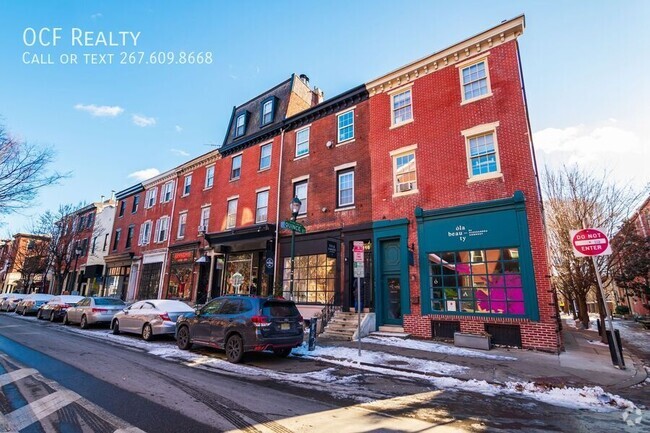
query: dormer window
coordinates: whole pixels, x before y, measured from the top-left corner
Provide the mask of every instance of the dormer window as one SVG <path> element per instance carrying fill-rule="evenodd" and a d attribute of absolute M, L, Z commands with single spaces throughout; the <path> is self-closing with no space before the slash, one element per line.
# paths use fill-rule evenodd
<path fill-rule="evenodd" d="M 274 105 L 274 99 L 270 99 L 263 102 L 262 106 L 261 125 L 264 126 L 268 124 L 272 123 L 273 119 Z"/>
<path fill-rule="evenodd" d="M 243 113 L 238 116 L 237 116 L 236 120 L 235 137 L 239 137 L 244 135 L 246 127 L 246 113 Z"/>

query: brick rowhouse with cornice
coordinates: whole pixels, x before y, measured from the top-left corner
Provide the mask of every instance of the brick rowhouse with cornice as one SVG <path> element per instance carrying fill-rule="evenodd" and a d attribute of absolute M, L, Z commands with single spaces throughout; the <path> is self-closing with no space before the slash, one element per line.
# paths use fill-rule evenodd
<path fill-rule="evenodd" d="M 414 259 L 394 272 L 377 256 L 378 281 L 393 277 L 393 286 L 409 287 L 398 300 L 385 283 L 376 285 L 378 302 L 388 307 L 377 306 L 379 323 L 391 323 L 390 303 L 401 302 L 404 330 L 422 338 L 440 337 L 453 338 L 453 332 L 492 333 L 493 342 L 557 352 L 560 345 L 554 296 L 549 283 L 542 211 L 519 59 L 517 37 L 523 33 L 524 20 L 522 15 L 463 42 L 392 72 L 367 84 L 370 96 L 370 132 L 372 171 L 373 218 L 376 223 L 375 240 L 381 255 L 390 253 L 389 248 L 399 248 L 403 262 L 409 255 Z"/>

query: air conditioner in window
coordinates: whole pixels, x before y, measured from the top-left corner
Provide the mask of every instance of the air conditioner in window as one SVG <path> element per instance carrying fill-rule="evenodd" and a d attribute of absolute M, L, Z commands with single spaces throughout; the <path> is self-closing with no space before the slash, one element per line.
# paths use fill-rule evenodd
<path fill-rule="evenodd" d="M 203 225 L 199 225 L 198 228 L 198 232 L 201 233 L 205 234 L 207 231 L 207 226 Z"/>
<path fill-rule="evenodd" d="M 410 191 L 413 189 L 413 183 L 402 183 L 397 185 L 397 191 L 401 193 L 401 192 L 405 192 Z"/>

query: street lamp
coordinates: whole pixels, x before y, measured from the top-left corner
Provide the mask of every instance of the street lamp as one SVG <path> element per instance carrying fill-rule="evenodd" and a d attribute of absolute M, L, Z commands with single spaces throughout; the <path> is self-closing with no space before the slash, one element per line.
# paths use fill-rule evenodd
<path fill-rule="evenodd" d="M 79 256 L 80 256 L 82 252 L 81 248 L 77 247 L 75 250 L 75 260 L 74 273 L 75 277 L 74 278 L 74 282 L 73 291 L 76 290 L 77 280 L 78 274 L 77 267 Z"/>
<path fill-rule="evenodd" d="M 290 286 L 289 288 L 290 296 L 293 297 L 294 281 L 294 273 L 295 239 L 295 230 L 292 229 L 290 259 Z M 299 198 L 297 196 L 292 199 L 290 205 L 292 216 L 292 221 L 295 222 L 301 206 L 302 204 Z"/>

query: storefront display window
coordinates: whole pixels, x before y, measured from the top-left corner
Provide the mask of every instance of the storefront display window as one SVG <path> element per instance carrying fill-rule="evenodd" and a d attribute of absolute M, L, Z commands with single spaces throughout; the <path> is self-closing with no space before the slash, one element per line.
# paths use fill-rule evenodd
<path fill-rule="evenodd" d="M 304 303 L 320 303 L 325 304 L 329 302 L 334 298 L 335 290 L 335 273 L 336 259 L 326 257 L 326 254 L 296 256 L 294 260 L 294 285 L 292 298 L 295 302 Z M 283 271 L 283 290 L 285 294 L 289 294 L 290 290 L 290 277 L 291 261 L 289 257 L 285 257 Z"/>
<path fill-rule="evenodd" d="M 524 300 L 518 249 L 514 248 L 432 253 L 428 254 L 431 298 L 432 311 L 492 314 L 521 316 L 525 314 Z"/>
<path fill-rule="evenodd" d="M 236 254 L 229 254 L 226 267 L 225 283 L 226 293 L 229 294 L 248 294 L 252 283 L 253 283 L 251 275 L 252 271 L 253 253 L 240 253 Z"/>
<path fill-rule="evenodd" d="M 171 254 L 171 260 L 169 284 L 166 299 L 175 299 L 188 301 L 192 298 L 193 283 L 194 251 L 179 251 Z"/>

